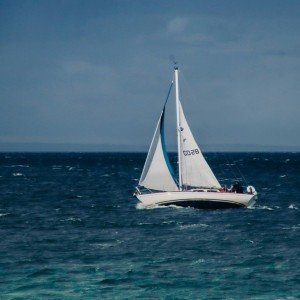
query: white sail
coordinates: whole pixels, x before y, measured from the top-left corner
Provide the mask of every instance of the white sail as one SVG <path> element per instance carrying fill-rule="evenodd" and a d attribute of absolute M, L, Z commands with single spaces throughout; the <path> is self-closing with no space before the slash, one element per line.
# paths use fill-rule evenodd
<path fill-rule="evenodd" d="M 156 128 L 145 163 L 139 183 L 139 185 L 151 189 L 165 191 L 177 191 L 178 187 L 174 180 L 172 168 L 169 161 L 165 148 L 164 135 L 164 117 L 165 107 L 161 114 L 158 122 Z"/>
<path fill-rule="evenodd" d="M 221 186 L 206 161 L 202 154 L 200 149 L 195 140 L 187 122 L 180 101 L 179 102 L 179 119 L 180 145 L 181 157 L 180 155 L 181 173 L 181 179 L 183 187 L 185 186 L 202 187 L 213 187 L 220 188 Z"/>

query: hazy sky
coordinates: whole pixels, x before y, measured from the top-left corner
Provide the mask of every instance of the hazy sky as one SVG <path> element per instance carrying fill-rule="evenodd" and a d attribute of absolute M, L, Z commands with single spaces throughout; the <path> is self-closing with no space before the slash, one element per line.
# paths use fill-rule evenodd
<path fill-rule="evenodd" d="M 241 1 L 142 1 L 87 1 L 2 1 L 0 3 L 0 142 L 82 143 L 124 145 L 145 145 L 149 144 L 173 74 L 170 56 L 174 56 L 179 63 L 182 86 L 182 102 L 193 132 L 200 144 L 251 144 L 300 146 L 300 109 L 300 1 Z"/>

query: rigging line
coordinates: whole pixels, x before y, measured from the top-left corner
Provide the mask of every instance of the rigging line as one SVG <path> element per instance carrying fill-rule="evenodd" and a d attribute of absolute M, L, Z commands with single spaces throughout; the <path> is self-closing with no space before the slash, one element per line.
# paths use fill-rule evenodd
<path fill-rule="evenodd" d="M 239 162 L 237 161 L 233 161 L 234 164 L 233 165 L 236 171 L 237 171 L 239 175 L 242 179 L 247 186 L 248 184 L 248 183 L 246 179 L 243 175 L 239 168 L 237 163 Z"/>
<path fill-rule="evenodd" d="M 240 178 L 236 175 L 238 175 L 240 176 L 246 185 L 248 185 L 248 182 L 247 181 L 240 170 L 235 161 L 234 160 L 232 164 L 231 165 L 226 154 L 224 152 L 223 154 L 225 157 L 230 168 L 233 173 L 235 178 L 238 180 Z M 236 174 L 236 172 L 237 170 L 238 174 Z M 235 171 L 234 170 L 235 168 Z"/>
<path fill-rule="evenodd" d="M 246 184 L 247 186 L 248 184 L 248 183 L 246 179 L 243 175 L 238 166 L 239 165 L 235 165 L 237 170 L 238 170 L 239 173 L 242 178 Z"/>
<path fill-rule="evenodd" d="M 217 166 L 219 166 L 214 169 L 218 169 L 218 170 L 221 174 L 223 176 L 222 181 L 223 179 L 223 185 L 226 184 L 226 174 L 223 167 L 223 163 L 218 153 L 217 152 L 213 152 L 213 153 L 217 160 Z"/>
<path fill-rule="evenodd" d="M 224 157 L 225 157 L 227 164 L 228 167 L 229 165 L 229 168 L 233 175 L 236 181 L 238 178 L 238 177 L 234 170 L 232 165 L 229 160 L 227 155 L 223 152 L 221 152 Z"/>
<path fill-rule="evenodd" d="M 196 103 L 198 102 L 195 96 L 195 91 L 191 86 L 189 83 L 189 81 L 181 71 L 182 84 L 181 93 L 185 94 L 187 96 L 183 98 L 186 98 L 191 100 L 189 101 Z"/>
<path fill-rule="evenodd" d="M 173 84 L 173 82 L 172 80 L 167 94 L 167 96 L 164 104 L 164 108 L 165 107 L 169 98 L 172 88 Z"/>

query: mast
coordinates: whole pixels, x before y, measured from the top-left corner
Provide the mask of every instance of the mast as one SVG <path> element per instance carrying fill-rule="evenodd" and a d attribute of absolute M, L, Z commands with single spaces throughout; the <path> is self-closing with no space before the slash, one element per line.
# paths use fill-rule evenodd
<path fill-rule="evenodd" d="M 176 66 L 174 67 L 175 75 L 175 88 L 176 108 L 176 116 L 177 124 L 176 128 L 177 134 L 177 142 L 178 156 L 178 160 L 179 180 L 179 190 L 182 191 L 182 179 L 181 160 L 181 138 L 180 134 L 181 130 L 180 125 L 179 104 L 179 92 L 178 73 L 178 67 Z"/>

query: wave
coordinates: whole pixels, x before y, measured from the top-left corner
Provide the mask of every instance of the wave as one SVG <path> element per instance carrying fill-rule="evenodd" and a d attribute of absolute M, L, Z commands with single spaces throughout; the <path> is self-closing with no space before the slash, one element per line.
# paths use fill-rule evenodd
<path fill-rule="evenodd" d="M 2 217 L 10 214 L 11 213 L 0 213 L 0 217 Z"/>
<path fill-rule="evenodd" d="M 59 221 L 64 222 L 70 222 L 68 221 L 75 222 L 81 222 L 83 221 L 79 218 L 74 217 L 70 217 L 66 219 L 62 219 Z"/>
<path fill-rule="evenodd" d="M 28 168 L 31 166 L 27 165 L 17 164 L 19 165 L 12 165 L 6 166 L 4 167 L 12 168 L 19 167 L 24 168 Z"/>
<path fill-rule="evenodd" d="M 120 243 L 97 243 L 93 245 L 98 248 L 105 249 L 114 247 L 118 244 Z"/>
<path fill-rule="evenodd" d="M 12 175 L 16 177 L 17 176 L 25 176 L 21 173 L 13 173 Z"/>
<path fill-rule="evenodd" d="M 299 210 L 298 209 L 298 207 L 296 205 L 292 204 L 290 204 L 288 208 L 291 209 Z"/>
<path fill-rule="evenodd" d="M 199 258 L 201 259 L 198 259 L 192 262 L 191 265 L 196 265 L 201 264 L 205 262 L 205 259 Z"/>
<path fill-rule="evenodd" d="M 181 225 L 179 226 L 180 230 L 182 230 L 192 228 L 198 228 L 200 227 L 205 228 L 209 226 L 209 225 L 202 223 L 197 223 L 199 224 L 195 224 Z"/>

